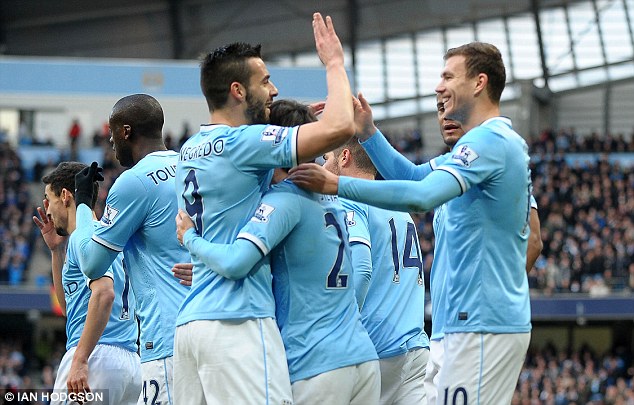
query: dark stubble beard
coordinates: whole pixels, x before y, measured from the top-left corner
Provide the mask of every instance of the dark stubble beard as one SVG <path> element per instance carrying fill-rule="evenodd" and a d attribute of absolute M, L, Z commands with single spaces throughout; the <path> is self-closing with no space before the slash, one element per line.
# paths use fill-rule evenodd
<path fill-rule="evenodd" d="M 264 101 L 255 100 L 251 93 L 249 92 L 246 97 L 247 106 L 246 113 L 247 119 L 250 124 L 265 124 L 269 123 L 269 119 L 266 114 L 266 105 Z"/>

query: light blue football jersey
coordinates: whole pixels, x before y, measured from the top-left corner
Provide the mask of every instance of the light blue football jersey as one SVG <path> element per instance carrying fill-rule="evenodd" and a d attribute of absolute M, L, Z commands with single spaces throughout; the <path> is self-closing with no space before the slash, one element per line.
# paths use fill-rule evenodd
<path fill-rule="evenodd" d="M 285 346 L 291 382 L 309 378 L 324 372 L 377 359 L 376 351 L 361 321 L 354 293 L 353 278 L 346 225 L 346 213 L 336 196 L 326 196 L 301 190 L 288 180 L 272 187 L 264 197 L 254 216 L 240 233 L 239 238 L 248 239 L 261 249 L 264 255 L 270 251 L 277 320 Z"/>
<path fill-rule="evenodd" d="M 417 231 L 413 220 L 408 213 L 386 210 L 341 198 L 342 204 L 347 211 L 347 221 L 350 243 L 364 243 L 370 248 L 372 259 L 372 274 L 368 291 L 361 309 L 362 322 L 374 344 L 380 359 L 403 354 L 408 351 L 429 346 L 429 340 L 424 330 L 425 288 L 423 274 L 423 265 Z"/>
<path fill-rule="evenodd" d="M 444 216 L 445 206 L 444 204 L 434 209 L 433 223 L 434 235 L 435 239 L 434 254 L 430 275 L 431 316 L 432 322 L 432 340 L 441 340 L 444 336 L 443 327 L 445 323 L 445 312 L 446 310 L 444 300 L 446 283 L 445 279 L 447 271 L 449 258 L 451 254 L 447 246 L 447 238 L 444 227 Z"/>
<path fill-rule="evenodd" d="M 446 311 L 444 332 L 520 333 L 531 331 L 528 282 L 525 269 L 527 241 L 530 230 L 529 222 L 531 189 L 528 149 L 525 141 L 513 130 L 509 118 L 497 117 L 486 121 L 463 136 L 452 150 L 452 157 L 437 169 L 454 175 L 464 194 L 447 202 L 444 214 L 444 231 L 446 235 L 447 257 L 447 280 L 444 307 Z"/>
<path fill-rule="evenodd" d="M 188 213 L 194 220 L 198 234 L 208 241 L 221 244 L 229 244 L 235 239 L 243 225 L 247 223 L 260 202 L 263 193 L 268 189 L 274 168 L 297 166 L 297 127 L 289 128 L 267 125 L 255 125 L 236 127 L 221 125 L 202 125 L 199 133 L 192 136 L 182 147 L 176 171 L 176 191 L 179 207 Z M 243 280 L 230 280 L 206 269 L 204 264 L 194 256 L 192 260 L 194 267 L 192 288 L 180 308 L 177 325 L 198 320 L 266 318 L 275 316 L 275 305 L 271 287 L 272 279 L 268 257 L 264 257 Z"/>
<path fill-rule="evenodd" d="M 137 301 L 137 314 L 140 320 L 141 363 L 166 357 L 173 356 L 173 343 L 177 311 L 189 288 L 180 284 L 173 276 L 171 269 L 175 263 L 190 262 L 189 252 L 179 244 L 176 234 L 175 218 L 177 214 L 177 201 L 174 194 L 174 182 L 175 170 L 178 154 L 172 151 L 157 151 L 147 155 L 134 166 L 121 174 L 112 187 L 106 201 L 106 206 L 99 226 L 92 237 L 94 241 L 114 251 L 123 251 L 126 266 Z"/>
<path fill-rule="evenodd" d="M 106 344 L 120 347 L 133 352 L 137 352 L 137 343 L 138 329 L 135 317 L 135 297 L 130 288 L 129 278 L 125 272 L 122 263 L 123 255 L 119 254 L 104 276 L 113 279 L 115 297 L 108 322 L 97 344 Z M 69 238 L 65 261 L 62 272 L 62 283 L 65 295 L 67 319 L 66 326 L 67 342 L 66 346 L 67 350 L 77 345 L 83 331 L 87 315 L 91 291 L 88 284 L 90 280 L 84 276 L 79 267 L 77 248 L 78 239 L 73 232 Z"/>
<path fill-rule="evenodd" d="M 413 209 L 427 210 L 446 203 L 444 224 L 448 247 L 447 288 L 443 304 L 447 311 L 443 332 L 523 333 L 531 330 L 528 285 L 525 269 L 527 241 L 530 230 L 529 219 L 531 187 L 528 148 L 524 140 L 513 130 L 509 118 L 495 117 L 472 129 L 459 140 L 451 152 L 451 157 L 421 181 L 395 181 L 376 182 L 342 176 L 339 180 L 339 195 L 357 201 L 361 201 L 385 208 L 409 211 Z"/>

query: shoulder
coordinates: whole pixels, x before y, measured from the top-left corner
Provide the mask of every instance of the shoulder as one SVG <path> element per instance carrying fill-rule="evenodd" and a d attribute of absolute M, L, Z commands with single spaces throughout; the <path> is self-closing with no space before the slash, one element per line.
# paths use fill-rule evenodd
<path fill-rule="evenodd" d="M 362 213 L 367 215 L 370 209 L 368 204 L 363 203 L 350 200 L 342 198 L 339 199 L 339 200 L 344 208 L 348 211 L 353 211 L 358 213 Z"/>
<path fill-rule="evenodd" d="M 264 197 L 278 196 L 285 195 L 290 195 L 298 197 L 309 197 L 313 195 L 313 193 L 302 189 L 289 180 L 284 180 L 280 182 L 271 186 L 267 192 L 265 193 Z"/>

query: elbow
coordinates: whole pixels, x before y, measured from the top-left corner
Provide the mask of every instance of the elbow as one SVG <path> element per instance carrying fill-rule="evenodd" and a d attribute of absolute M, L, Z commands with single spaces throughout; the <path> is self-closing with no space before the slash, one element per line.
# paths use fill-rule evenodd
<path fill-rule="evenodd" d="M 233 281 L 237 281 L 245 278 L 249 274 L 250 270 L 249 268 L 246 272 L 241 266 L 234 266 L 229 264 L 220 268 L 216 267 L 215 272 L 225 278 Z"/>
<path fill-rule="evenodd" d="M 354 121 L 349 121 L 351 122 L 342 123 L 342 126 L 340 130 L 341 136 L 346 139 L 350 139 L 351 137 L 355 135 L 355 128 Z"/>
<path fill-rule="evenodd" d="M 114 290 L 111 285 L 110 287 L 99 288 L 92 292 L 91 297 L 96 300 L 98 305 L 102 308 L 106 308 L 111 307 L 113 303 L 115 298 Z"/>
<path fill-rule="evenodd" d="M 540 236 L 538 235 L 533 236 L 535 237 L 531 237 L 531 244 L 535 253 L 536 257 L 540 255 L 543 249 L 543 241 L 542 241 Z"/>
<path fill-rule="evenodd" d="M 233 281 L 237 281 L 245 278 L 249 273 L 247 270 L 247 272 L 238 270 L 232 270 L 225 272 L 226 276 L 226 278 Z"/>
<path fill-rule="evenodd" d="M 351 138 L 355 133 L 355 126 L 353 120 L 328 120 L 327 125 L 325 125 L 325 128 L 329 128 L 334 138 L 336 138 L 338 142 L 344 142 Z"/>

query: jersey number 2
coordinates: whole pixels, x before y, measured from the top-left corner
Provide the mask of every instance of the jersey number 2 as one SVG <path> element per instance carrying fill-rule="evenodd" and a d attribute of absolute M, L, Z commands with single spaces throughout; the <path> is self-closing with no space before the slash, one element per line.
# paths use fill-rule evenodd
<path fill-rule="evenodd" d="M 334 264 L 327 276 L 327 289 L 340 288 L 347 288 L 348 284 L 348 274 L 340 274 L 343 260 L 344 249 L 343 232 L 333 213 L 327 212 L 325 216 L 326 227 L 333 226 L 336 230 L 339 241 L 338 253 Z"/>

